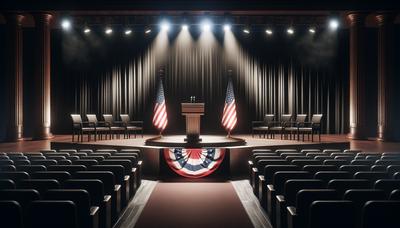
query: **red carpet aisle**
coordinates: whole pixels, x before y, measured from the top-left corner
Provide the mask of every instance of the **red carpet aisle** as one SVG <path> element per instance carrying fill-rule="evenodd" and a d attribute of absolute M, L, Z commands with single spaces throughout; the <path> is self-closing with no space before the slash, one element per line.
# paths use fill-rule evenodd
<path fill-rule="evenodd" d="M 138 228 L 166 227 L 171 228 L 187 228 L 205 227 L 209 228 L 236 227 L 245 228 L 253 226 L 231 183 L 228 182 L 224 183 L 158 183 L 152 193 L 135 226 Z"/>

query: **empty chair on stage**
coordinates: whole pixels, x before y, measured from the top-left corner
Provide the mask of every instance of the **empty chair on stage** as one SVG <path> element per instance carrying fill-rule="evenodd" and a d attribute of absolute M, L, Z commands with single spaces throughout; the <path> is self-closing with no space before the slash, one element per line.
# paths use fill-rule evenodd
<path fill-rule="evenodd" d="M 285 129 L 286 127 L 290 127 L 291 122 L 292 118 L 292 114 L 282 114 L 279 122 L 275 122 L 274 124 L 275 125 L 270 127 L 269 131 L 274 138 L 274 136 L 275 133 L 279 133 L 281 134 L 281 138 L 282 140 L 285 133 Z"/>
<path fill-rule="evenodd" d="M 303 140 L 304 138 L 304 134 L 306 134 L 309 136 L 311 133 L 311 140 L 314 141 L 314 134 L 318 134 L 319 141 L 321 141 L 321 123 L 323 115 L 324 114 L 314 114 L 312 117 L 310 122 L 306 122 L 304 127 L 300 127 L 298 130 L 303 136 Z"/>
<path fill-rule="evenodd" d="M 111 114 L 103 114 L 104 123 L 105 121 L 108 125 L 110 129 L 111 137 L 113 140 L 115 133 L 117 136 L 118 139 L 121 133 L 125 133 L 125 127 L 124 127 L 122 122 L 120 121 L 115 121 L 113 115 Z"/>
<path fill-rule="evenodd" d="M 264 117 L 263 121 L 252 121 L 252 137 L 254 137 L 254 133 L 258 133 L 260 138 L 263 133 L 265 139 L 265 137 L 266 133 L 268 137 L 269 130 L 273 123 L 275 116 L 274 114 L 266 114 Z"/>
<path fill-rule="evenodd" d="M 98 121 L 97 116 L 94 114 L 87 114 L 86 116 L 88 121 L 95 129 L 95 137 L 98 136 L 101 140 L 104 133 L 107 139 L 107 135 L 110 135 L 110 128 L 107 122 L 103 121 Z"/>
<path fill-rule="evenodd" d="M 89 142 L 91 140 L 91 136 L 93 133 L 95 140 L 96 138 L 95 132 L 95 128 L 92 123 L 91 125 L 89 122 L 84 122 L 82 119 L 80 114 L 71 114 L 72 122 L 73 122 L 72 129 L 72 141 L 74 141 L 74 138 L 76 134 L 78 137 L 78 141 L 83 141 L 83 135 L 87 133 L 88 139 Z"/>
<path fill-rule="evenodd" d="M 120 114 L 120 117 L 122 122 L 125 129 L 125 136 L 126 138 L 130 138 L 130 134 L 132 131 L 135 135 L 135 139 L 136 137 L 136 133 L 140 131 L 143 138 L 143 121 L 131 121 L 129 115 L 127 114 Z"/>
<path fill-rule="evenodd" d="M 290 126 L 285 128 L 285 131 L 289 133 L 290 137 L 290 139 L 292 139 L 292 135 L 294 136 L 293 138 L 295 139 L 297 135 L 297 140 L 299 140 L 299 130 L 301 127 L 305 127 L 305 123 L 307 116 L 307 114 L 297 114 L 296 119 L 296 120 L 291 123 Z M 304 140 L 304 134 L 303 136 L 303 142 Z"/>

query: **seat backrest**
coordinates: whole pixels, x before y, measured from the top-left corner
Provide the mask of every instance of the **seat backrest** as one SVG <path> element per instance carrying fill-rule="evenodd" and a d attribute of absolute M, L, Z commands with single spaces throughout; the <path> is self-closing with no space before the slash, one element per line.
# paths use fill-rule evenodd
<path fill-rule="evenodd" d="M 48 170 L 51 171 L 66 171 L 72 174 L 78 171 L 85 171 L 88 169 L 85 166 L 81 165 L 51 165 L 53 166 L 48 166 Z"/>
<path fill-rule="evenodd" d="M 255 156 L 253 161 L 254 161 L 257 166 L 258 161 L 263 160 L 283 160 L 283 158 L 278 155 L 258 155 L 256 156 Z"/>
<path fill-rule="evenodd" d="M 86 168 L 91 166 L 93 165 L 97 165 L 100 163 L 96 160 L 92 159 L 88 159 L 84 158 L 86 159 L 81 159 L 73 161 L 73 164 L 76 165 L 82 165 L 86 167 Z"/>
<path fill-rule="evenodd" d="M 90 206 L 90 197 L 89 193 L 85 190 L 81 189 L 53 189 L 55 190 L 50 190 L 45 193 L 43 198 L 46 200 L 71 200 L 76 205 L 78 220 L 79 228 L 90 227 L 90 222 L 88 218 L 89 216 L 91 204 Z"/>
<path fill-rule="evenodd" d="M 304 189 L 306 190 L 301 190 L 297 193 L 296 200 L 296 212 L 298 216 L 298 222 L 299 226 L 297 227 L 308 227 L 309 213 L 309 209 L 312 203 L 317 200 L 335 200 L 339 199 L 339 198 L 336 191 L 332 189 Z"/>
<path fill-rule="evenodd" d="M 282 114 L 281 117 L 281 123 L 285 124 L 291 121 L 292 117 L 292 114 Z"/>
<path fill-rule="evenodd" d="M 0 165 L 0 171 L 6 172 L 15 171 L 16 171 L 16 167 L 13 165 Z"/>
<path fill-rule="evenodd" d="M 304 154 L 303 154 L 299 152 L 283 152 L 285 153 L 280 153 L 280 156 L 284 158 L 288 157 L 289 156 L 303 156 L 304 158 Z"/>
<path fill-rule="evenodd" d="M 340 160 L 338 159 L 327 159 L 325 160 L 324 160 L 323 164 L 326 165 L 337 165 L 335 166 L 339 167 L 343 165 L 349 164 L 349 161 L 341 159 Z"/>
<path fill-rule="evenodd" d="M 67 159 L 69 156 L 68 157 L 59 155 L 47 155 L 46 158 L 48 159 L 52 159 L 57 161 Z"/>
<path fill-rule="evenodd" d="M 31 227 L 50 228 L 55 228 L 53 227 L 62 228 L 78 228 L 77 215 L 77 210 L 76 206 L 72 201 L 68 200 L 39 200 L 31 203 L 30 208 L 30 215 L 29 222 Z"/>
<path fill-rule="evenodd" d="M 354 228 L 356 225 L 355 216 L 356 214 L 354 205 L 351 201 L 337 200 L 319 200 L 315 201 L 311 204 L 310 211 L 310 216 L 309 227 L 312 228 L 339 228 L 337 227 L 344 228 Z"/>
<path fill-rule="evenodd" d="M 83 189 L 89 192 L 91 201 L 91 204 L 97 206 L 101 206 L 104 198 L 104 186 L 102 181 L 95 179 L 70 179 L 66 181 L 65 181 L 63 185 L 63 188 L 68 189 Z"/>
<path fill-rule="evenodd" d="M 315 124 L 320 124 L 323 116 L 323 114 L 313 114 L 312 117 L 311 122 Z"/>
<path fill-rule="evenodd" d="M 100 162 L 104 160 L 105 158 L 102 156 L 91 155 L 87 156 L 81 158 L 83 159 L 88 159 L 97 160 L 95 161 Z"/>
<path fill-rule="evenodd" d="M 363 179 L 334 179 L 330 181 L 329 180 L 327 187 L 330 189 L 334 189 L 337 191 L 339 196 L 343 196 L 344 193 L 349 189 L 366 189 L 371 188 L 371 184 L 369 180 Z"/>
<path fill-rule="evenodd" d="M 297 179 L 293 180 L 294 179 L 286 181 L 286 182 L 284 186 L 284 194 L 286 201 L 286 205 L 289 206 L 295 206 L 297 193 L 301 190 L 308 189 L 321 189 L 325 188 L 325 185 L 323 181 L 314 179 Z"/>
<path fill-rule="evenodd" d="M 376 189 L 380 189 L 384 191 L 389 196 L 393 190 L 398 189 L 400 189 L 400 180 L 396 179 L 380 179 L 375 182 L 374 187 Z"/>
<path fill-rule="evenodd" d="M 386 172 L 387 168 L 387 166 L 381 165 L 375 165 L 371 166 L 370 172 L 371 171 L 377 171 Z"/>
<path fill-rule="evenodd" d="M 324 148 L 323 153 L 330 154 L 334 153 L 338 153 L 343 152 L 339 149 L 325 149 Z"/>
<path fill-rule="evenodd" d="M 348 200 L 353 202 L 356 209 L 357 218 L 357 222 L 361 220 L 362 210 L 366 202 L 372 200 L 386 200 L 388 197 L 386 193 L 382 190 L 372 189 L 350 189 L 345 192 L 345 193 L 343 197 L 343 200 Z"/>
<path fill-rule="evenodd" d="M 31 165 L 43 165 L 47 167 L 49 166 L 56 165 L 57 165 L 57 161 L 55 160 L 44 159 L 40 160 L 31 160 Z"/>
<path fill-rule="evenodd" d="M 320 149 L 303 149 L 302 148 L 301 153 L 305 154 L 310 153 L 321 153 L 325 154 L 327 153 L 323 153 Z"/>
<path fill-rule="evenodd" d="M 317 156 L 329 156 L 325 153 L 319 152 L 309 152 L 305 153 L 306 156 L 315 158 Z"/>
<path fill-rule="evenodd" d="M 303 155 L 289 155 L 284 158 L 289 161 L 298 160 L 313 160 L 314 158 Z"/>
<path fill-rule="evenodd" d="M 387 172 L 383 172 L 365 171 L 361 171 L 354 174 L 354 176 L 355 179 L 366 179 L 370 180 L 373 184 L 374 182 L 380 179 L 388 179 L 389 177 L 389 176 Z"/>
<path fill-rule="evenodd" d="M 264 120 L 263 120 L 265 125 L 269 125 L 270 123 L 274 121 L 275 117 L 275 115 L 273 114 L 265 114 L 264 116 Z"/>
<path fill-rule="evenodd" d="M 128 124 L 130 122 L 130 118 L 128 114 L 120 114 L 121 121 L 126 124 Z"/>
<path fill-rule="evenodd" d="M 370 166 L 366 165 L 343 165 L 341 166 L 340 166 L 339 170 L 342 171 L 346 171 L 352 174 L 353 176 L 356 172 L 363 171 L 368 171 L 370 170 Z"/>
<path fill-rule="evenodd" d="M 116 184 L 122 185 L 121 184 L 123 183 L 125 174 L 124 173 L 124 167 L 121 165 L 96 165 L 89 167 L 88 171 L 109 171 L 113 173 L 114 175 Z"/>
<path fill-rule="evenodd" d="M 110 124 L 114 122 L 114 119 L 112 114 L 103 114 L 103 118 L 105 122 L 110 123 Z"/>
<path fill-rule="evenodd" d="M 38 191 L 33 189 L 8 189 L 4 190 L 0 190 L 0 201 L 7 200 L 13 200 L 18 202 L 22 209 L 24 217 L 25 216 L 27 215 L 28 207 L 31 202 L 35 200 L 39 200 L 40 199 L 40 195 Z"/>
<path fill-rule="evenodd" d="M 112 152 L 102 151 L 99 150 L 91 154 L 93 156 L 101 156 L 105 158 L 109 157 L 110 156 L 113 154 Z"/>
<path fill-rule="evenodd" d="M 353 160 L 349 163 L 352 165 L 364 165 L 371 166 L 375 164 L 375 161 L 374 160 L 364 159 L 357 159 Z"/>
<path fill-rule="evenodd" d="M 327 184 L 330 180 L 335 179 L 345 179 L 349 178 L 350 179 L 352 177 L 350 173 L 345 171 L 320 171 L 316 173 L 315 173 L 314 177 L 315 179 L 319 179 L 323 181 Z"/>
<path fill-rule="evenodd" d="M 111 156 L 107 157 L 107 160 L 129 160 L 131 162 L 132 166 L 135 166 L 137 164 L 137 160 L 135 156 L 123 156 L 119 155 L 121 156 Z"/>
<path fill-rule="evenodd" d="M 387 169 L 386 171 L 390 174 L 388 175 L 392 175 L 397 172 L 400 172 L 400 165 L 389 165 L 388 167 L 387 165 Z"/>
<path fill-rule="evenodd" d="M 46 167 L 42 165 L 21 165 L 16 167 L 18 171 L 23 171 L 29 173 L 29 174 L 40 171 L 46 171 Z"/>
<path fill-rule="evenodd" d="M 72 160 L 64 159 L 63 160 L 59 160 L 58 163 L 58 165 L 72 165 Z M 79 159 L 74 159 L 76 160 L 80 159 L 78 158 Z"/>
<path fill-rule="evenodd" d="M 286 160 L 282 159 L 273 159 L 275 160 L 269 159 L 262 159 L 257 162 L 257 168 L 258 166 L 259 170 L 263 170 L 264 167 L 268 165 L 285 165 L 289 164 Z"/>
<path fill-rule="evenodd" d="M 304 169 L 302 170 L 307 171 L 314 174 L 320 171 L 337 171 L 337 167 L 332 165 L 307 165 L 302 168 Z"/>
<path fill-rule="evenodd" d="M 0 160 L 0 166 L 9 165 L 14 165 L 14 161 L 9 159 L 10 160 Z"/>
<path fill-rule="evenodd" d="M 31 177 L 35 179 L 54 179 L 58 181 L 61 184 L 67 180 L 71 178 L 71 176 L 68 172 L 64 171 L 39 171 L 41 172 L 36 172 L 31 174 Z"/>
<path fill-rule="evenodd" d="M 287 180 L 296 179 L 312 179 L 312 174 L 308 172 L 302 171 L 277 171 L 273 177 L 273 181 L 272 182 L 277 193 L 278 194 L 282 194 L 284 190 L 284 186 Z"/>
<path fill-rule="evenodd" d="M 395 189 L 397 190 L 393 190 L 390 195 L 389 199 L 392 200 L 400 200 L 400 189 Z"/>
<path fill-rule="evenodd" d="M 101 162 L 100 161 L 100 165 L 122 165 L 124 168 L 124 174 L 129 176 L 132 170 L 132 166 L 133 168 L 131 161 L 126 159 L 124 159 L 116 160 L 118 159 L 110 160 L 107 159 Z"/>
<path fill-rule="evenodd" d="M 71 155 L 72 154 L 77 153 L 77 150 L 75 149 L 59 149 L 58 152 L 61 153 L 67 153 Z"/>
<path fill-rule="evenodd" d="M 279 154 L 284 153 L 298 153 L 298 150 L 296 149 L 277 149 L 276 148 L 275 153 Z"/>
<path fill-rule="evenodd" d="M 7 189 L 15 189 L 16 187 L 15 182 L 10 179 L 0 179 L 0 190 Z"/>
<path fill-rule="evenodd" d="M 113 173 L 109 171 L 79 171 L 74 174 L 74 178 L 77 179 L 97 179 L 103 182 L 103 183 L 105 194 L 112 195 L 112 194 L 114 190 L 115 182 L 115 178 Z"/>
<path fill-rule="evenodd" d="M 83 122 L 80 114 L 72 114 L 70 115 L 72 120 L 73 124 L 81 124 Z"/>
<path fill-rule="evenodd" d="M 318 160 L 310 159 L 296 159 L 291 161 L 291 164 L 296 165 L 300 167 L 303 167 L 307 165 L 322 165 L 322 161 Z"/>
<path fill-rule="evenodd" d="M 88 122 L 93 123 L 94 123 L 96 126 L 98 122 L 96 114 L 86 114 L 86 115 Z"/>
<path fill-rule="evenodd" d="M 8 201 L 0 201 L 0 213 L 1 225 L 2 227 L 13 228 L 23 228 L 23 224 L 22 209 L 18 202 L 16 201 L 10 200 L 6 200 Z"/>
<path fill-rule="evenodd" d="M 29 160 L 14 160 L 14 164 L 15 166 L 26 165 L 30 165 L 31 164 Z"/>
<path fill-rule="evenodd" d="M 8 172 L 0 172 L 0 179 L 9 179 L 13 181 L 14 181 L 14 183 L 18 185 L 20 181 L 26 179 L 30 179 L 30 177 L 28 173 L 27 172 L 17 171 L 14 172 L 12 171 Z"/>
<path fill-rule="evenodd" d="M 398 213 L 394 213 L 400 211 L 400 201 L 367 201 L 364 207 L 362 222 L 362 228 L 373 228 L 380 227 L 391 228 L 400 227 L 400 221 Z"/>
<path fill-rule="evenodd" d="M 374 163 L 377 165 L 383 165 L 387 166 L 392 165 L 400 165 L 400 160 L 378 160 Z"/>
<path fill-rule="evenodd" d="M 296 118 L 296 122 L 302 124 L 300 123 L 304 123 L 306 121 L 307 115 L 308 114 L 297 114 Z"/>
<path fill-rule="evenodd" d="M 271 184 L 273 179 L 274 174 L 279 171 L 294 171 L 298 170 L 299 171 L 301 170 L 300 167 L 293 165 L 266 165 L 264 169 L 264 176 L 266 184 Z"/>
<path fill-rule="evenodd" d="M 48 189 L 56 189 L 60 188 L 60 185 L 58 181 L 53 179 L 29 179 L 27 180 L 21 180 L 18 186 L 18 188 L 23 189 L 33 189 L 37 190 L 40 194 L 44 194 Z"/>

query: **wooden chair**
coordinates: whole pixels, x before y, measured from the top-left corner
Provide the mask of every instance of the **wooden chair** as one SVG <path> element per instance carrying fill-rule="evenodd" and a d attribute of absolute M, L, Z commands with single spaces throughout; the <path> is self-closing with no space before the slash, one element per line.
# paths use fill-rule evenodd
<path fill-rule="evenodd" d="M 95 130 L 95 136 L 97 136 L 99 132 L 99 139 L 101 140 L 104 133 L 106 137 L 107 140 L 107 134 L 110 134 L 110 127 L 107 122 L 103 121 L 98 121 L 97 116 L 94 114 L 87 114 L 86 116 L 89 123 L 90 123 L 94 126 Z"/>
<path fill-rule="evenodd" d="M 125 128 L 122 123 L 122 121 L 115 121 L 112 114 L 103 114 L 103 118 L 106 123 L 108 123 L 108 124 L 110 128 L 110 139 L 113 139 L 115 133 L 117 136 L 118 139 L 120 135 L 120 133 L 125 133 Z"/>
<path fill-rule="evenodd" d="M 324 114 L 314 114 L 310 122 L 305 122 L 303 127 L 301 127 L 298 129 L 301 134 L 302 132 L 303 138 L 303 142 L 304 140 L 304 134 L 307 134 L 309 139 L 309 135 L 311 134 L 311 140 L 314 141 L 314 134 L 318 133 L 319 141 L 321 141 L 321 133 L 322 129 L 321 126 L 321 122 L 323 115 Z"/>
<path fill-rule="evenodd" d="M 290 127 L 291 122 L 292 118 L 292 114 L 283 114 L 281 115 L 281 119 L 279 122 L 275 122 L 274 126 L 270 127 L 269 130 L 271 134 L 271 137 L 275 138 L 274 134 L 276 134 L 273 132 L 277 132 L 281 134 L 281 139 L 285 138 L 283 137 L 286 131 L 285 132 L 285 128 Z"/>
<path fill-rule="evenodd" d="M 88 141 L 92 140 L 91 139 L 91 134 L 94 134 L 95 137 L 94 138 L 96 141 L 96 133 L 95 128 L 92 123 L 82 121 L 80 114 L 73 114 L 69 115 L 71 116 L 73 124 L 72 131 L 72 140 L 74 143 L 74 138 L 76 134 L 78 137 L 78 142 L 79 140 L 79 136 L 82 143 L 83 139 L 83 135 L 86 133 L 88 136 Z"/>
<path fill-rule="evenodd" d="M 296 120 L 292 122 L 290 127 L 286 127 L 285 130 L 285 131 L 289 133 L 289 136 L 291 140 L 292 138 L 292 134 L 294 134 L 294 137 L 295 139 L 297 134 L 297 140 L 299 140 L 299 129 L 300 127 L 304 127 L 305 122 L 307 117 L 307 114 L 297 114 L 296 119 Z"/>
<path fill-rule="evenodd" d="M 124 127 L 125 127 L 125 133 L 124 138 L 130 138 L 130 133 L 133 132 L 134 132 L 136 139 L 136 132 L 141 132 L 142 138 L 143 136 L 143 121 L 131 121 L 129 115 L 127 114 L 120 114 L 120 117 Z"/>
<path fill-rule="evenodd" d="M 263 121 L 252 121 L 252 137 L 254 137 L 254 133 L 257 132 L 259 133 L 259 137 L 261 137 L 261 134 L 263 134 L 265 139 L 265 135 L 269 133 L 269 128 L 271 127 L 274 120 L 275 116 L 274 114 L 265 114 L 264 119 Z"/>

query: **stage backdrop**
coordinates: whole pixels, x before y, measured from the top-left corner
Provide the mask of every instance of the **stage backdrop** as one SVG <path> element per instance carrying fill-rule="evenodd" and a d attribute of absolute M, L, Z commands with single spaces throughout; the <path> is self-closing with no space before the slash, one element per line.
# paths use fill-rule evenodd
<path fill-rule="evenodd" d="M 129 113 L 135 120 L 145 120 L 145 132 L 155 132 L 151 124 L 159 67 L 166 70 L 163 78 L 169 122 L 165 133 L 184 133 L 184 120 L 180 110 L 180 103 L 188 101 L 190 96 L 196 96 L 196 101 L 205 103 L 205 114 L 202 118 L 202 133 L 222 133 L 221 119 L 228 77 L 228 70 L 232 70 L 232 76 L 238 111 L 238 124 L 234 132 L 239 133 L 250 132 L 251 120 L 259 120 L 267 113 L 275 113 L 277 117 L 284 113 L 305 113 L 310 116 L 314 113 L 323 113 L 324 133 L 345 133 L 348 128 L 348 34 L 344 31 L 333 33 L 323 31 L 311 36 L 306 29 L 298 29 L 293 37 L 286 36 L 283 27 L 270 38 L 261 31 L 248 35 L 235 31 L 224 34 L 220 31 L 208 32 L 199 32 L 194 27 L 191 31 L 171 31 L 169 34 L 155 31 L 151 34 L 135 33 L 129 38 L 116 33 L 108 37 L 102 34 L 101 30 L 87 36 L 78 31 L 66 33 L 57 30 L 53 34 L 52 91 L 52 120 L 54 133 L 64 133 L 70 130 L 70 113 L 94 113 L 98 114 L 109 113 L 117 116 L 121 113 Z"/>

